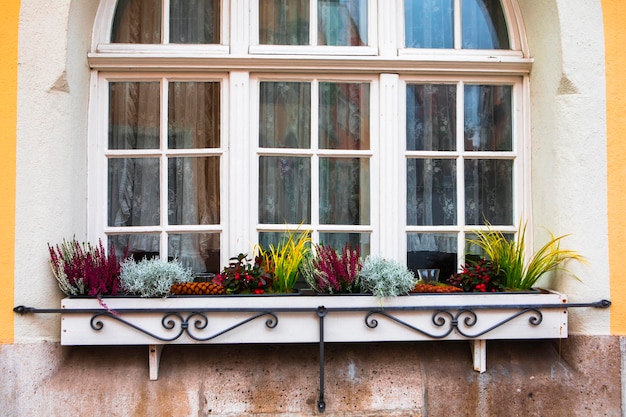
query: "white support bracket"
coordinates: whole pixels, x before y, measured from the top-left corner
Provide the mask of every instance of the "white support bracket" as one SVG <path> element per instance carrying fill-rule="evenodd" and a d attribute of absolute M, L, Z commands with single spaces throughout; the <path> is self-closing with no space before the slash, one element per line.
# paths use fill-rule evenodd
<path fill-rule="evenodd" d="M 149 368 L 150 380 L 158 380 L 158 374 L 161 355 L 164 346 L 162 343 L 157 345 L 148 345 L 149 351 Z"/>
<path fill-rule="evenodd" d="M 472 355 L 473 365 L 474 370 L 482 373 L 486 372 L 486 353 L 487 347 L 485 339 L 476 339 L 470 341 L 470 347 L 472 351 Z"/>

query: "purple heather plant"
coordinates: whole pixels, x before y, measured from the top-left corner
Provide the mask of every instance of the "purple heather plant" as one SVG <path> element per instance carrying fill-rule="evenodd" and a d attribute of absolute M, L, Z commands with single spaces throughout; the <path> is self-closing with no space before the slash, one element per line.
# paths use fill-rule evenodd
<path fill-rule="evenodd" d="M 308 258 L 301 268 L 305 280 L 311 288 L 320 293 L 350 293 L 361 292 L 359 275 L 362 265 L 359 248 L 352 249 L 347 243 L 340 252 L 329 246 L 325 246 L 317 243 L 314 247 L 314 255 Z"/>
<path fill-rule="evenodd" d="M 86 295 L 90 296 L 117 295 L 120 290 L 119 278 L 120 274 L 120 262 L 115 252 L 115 248 L 112 244 L 107 255 L 101 240 L 94 246 L 89 243 L 80 243 L 74 238 L 70 241 L 64 240 L 60 245 L 52 246 L 48 244 L 51 268 L 61 290 L 67 295 Z"/>

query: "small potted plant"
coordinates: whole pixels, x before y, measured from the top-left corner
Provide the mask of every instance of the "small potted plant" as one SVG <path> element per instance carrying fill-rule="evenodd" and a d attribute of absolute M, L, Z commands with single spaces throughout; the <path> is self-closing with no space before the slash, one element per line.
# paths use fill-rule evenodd
<path fill-rule="evenodd" d="M 461 271 L 449 278 L 450 284 L 461 289 L 465 292 L 503 292 L 505 288 L 504 284 L 505 278 L 503 271 L 498 268 L 494 263 L 483 257 L 475 261 L 468 260 L 463 266 Z"/>
<path fill-rule="evenodd" d="M 261 257 L 256 257 L 253 263 L 245 254 L 241 254 L 230 259 L 229 265 L 225 267 L 221 273 L 217 274 L 213 280 L 214 283 L 222 286 L 227 294 L 264 294 L 271 288 L 272 280 L 272 274 L 266 270 Z"/>
<path fill-rule="evenodd" d="M 302 265 L 301 270 L 305 281 L 315 292 L 320 293 L 334 294 L 339 293 L 359 293 L 361 290 L 360 273 L 362 265 L 359 248 L 352 249 L 347 243 L 340 252 L 329 246 L 319 244 L 315 244 L 311 253 L 305 260 Z"/>
<path fill-rule="evenodd" d="M 126 293 L 143 297 L 164 297 L 170 295 L 173 284 L 188 282 L 192 280 L 193 276 L 191 269 L 183 267 L 181 263 L 177 260 L 169 261 L 156 258 L 144 258 L 138 262 L 131 258 L 128 258 L 122 263 L 120 277 L 120 283 L 121 287 Z"/>
<path fill-rule="evenodd" d="M 361 288 L 366 291 L 371 293 L 379 298 L 409 294 L 416 285 L 418 280 L 415 277 L 414 273 L 404 265 L 396 261 L 377 257 L 368 256 L 364 262 L 360 274 L 361 284 Z"/>
<path fill-rule="evenodd" d="M 271 245 L 267 248 L 257 246 L 260 263 L 264 269 L 272 274 L 273 278 L 271 288 L 271 292 L 276 293 L 291 293 L 295 291 L 294 289 L 299 276 L 299 269 L 301 265 L 310 252 L 310 244 L 311 240 L 308 231 L 298 232 L 293 232 L 289 231 L 285 239 L 276 245 Z"/>

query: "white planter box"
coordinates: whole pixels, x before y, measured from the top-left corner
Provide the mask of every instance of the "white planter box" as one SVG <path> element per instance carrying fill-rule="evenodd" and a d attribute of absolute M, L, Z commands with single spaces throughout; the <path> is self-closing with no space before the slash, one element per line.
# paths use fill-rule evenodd
<path fill-rule="evenodd" d="M 364 342 L 447 340 L 472 340 L 475 369 L 482 372 L 486 369 L 486 339 L 531 339 L 566 338 L 568 333 L 567 297 L 555 292 L 543 291 L 539 293 L 445 294 L 423 294 L 379 299 L 373 296 L 363 295 L 193 296 L 152 299 L 124 297 L 105 298 L 106 309 L 94 298 L 66 298 L 62 300 L 62 325 L 61 344 L 66 345 L 150 345 L 151 378 L 156 380 L 160 350 L 163 344 L 281 343 Z"/>

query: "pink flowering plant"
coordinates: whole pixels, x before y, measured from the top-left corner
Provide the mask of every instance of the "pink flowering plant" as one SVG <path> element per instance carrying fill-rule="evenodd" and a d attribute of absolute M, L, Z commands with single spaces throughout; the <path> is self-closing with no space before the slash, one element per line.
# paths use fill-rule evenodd
<path fill-rule="evenodd" d="M 301 267 L 301 272 L 306 283 L 315 291 L 319 293 L 357 293 L 361 291 L 360 272 L 362 265 L 359 248 L 353 249 L 347 243 L 340 252 L 331 247 L 320 244 L 315 244 L 313 253 L 308 257 Z"/>
<path fill-rule="evenodd" d="M 115 248 L 112 244 L 107 253 L 100 239 L 96 247 L 88 243 L 80 243 L 74 238 L 69 241 L 64 239 L 62 243 L 54 246 L 48 245 L 50 257 L 49 263 L 60 288 L 66 295 L 72 296 L 85 295 L 90 296 L 117 295 L 120 290 L 120 274 L 121 264 L 115 252 Z"/>
<path fill-rule="evenodd" d="M 268 292 L 271 287 L 272 281 L 272 276 L 271 269 L 264 263 L 260 257 L 256 257 L 254 261 L 248 259 L 246 254 L 240 254 L 236 257 L 231 258 L 228 266 L 224 267 L 223 271 L 215 276 L 212 281 L 216 284 L 223 286 L 228 294 L 262 294 Z"/>
<path fill-rule="evenodd" d="M 450 284 L 461 288 L 466 292 L 503 292 L 505 288 L 504 284 L 505 280 L 504 272 L 497 267 L 494 263 L 484 258 L 480 258 L 475 261 L 468 261 L 463 265 L 462 270 L 449 278 Z"/>

